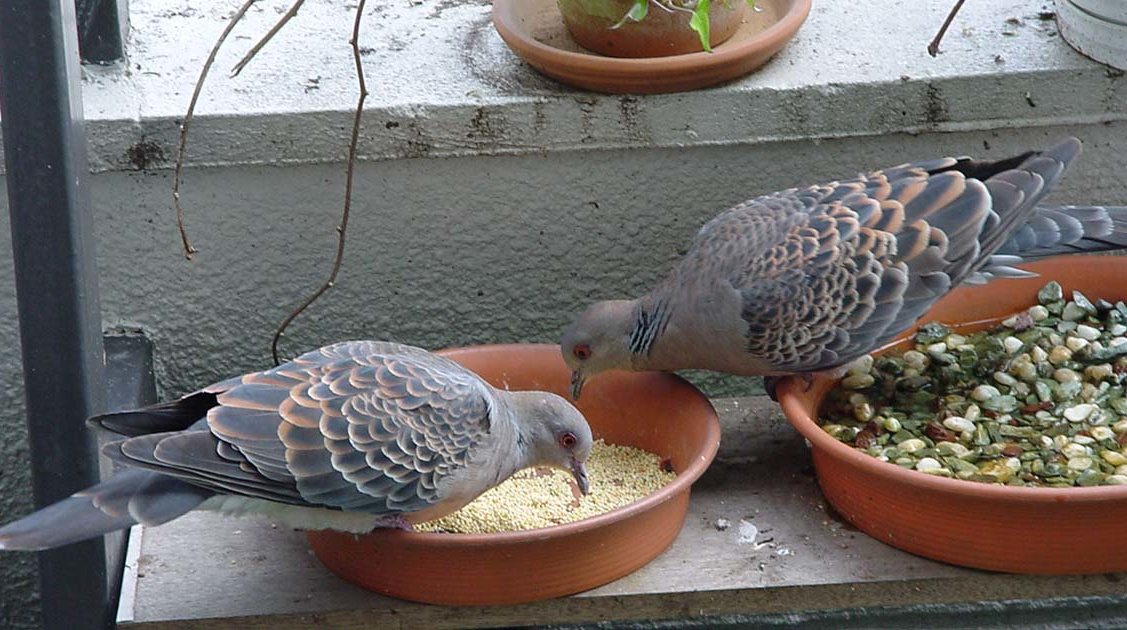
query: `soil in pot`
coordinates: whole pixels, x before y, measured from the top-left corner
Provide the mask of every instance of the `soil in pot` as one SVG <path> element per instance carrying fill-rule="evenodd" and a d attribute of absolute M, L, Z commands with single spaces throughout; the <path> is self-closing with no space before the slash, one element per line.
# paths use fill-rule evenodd
<path fill-rule="evenodd" d="M 634 0 L 557 0 L 560 12 L 573 39 L 584 48 L 607 56 L 633 58 L 659 57 L 703 51 L 701 36 L 689 26 L 690 13 L 679 10 L 667 11 L 651 6 L 646 16 L 640 21 L 622 20 L 635 4 Z M 748 5 L 744 0 L 730 0 L 711 3 L 709 14 L 710 46 L 716 46 L 730 38 L 738 30 Z"/>

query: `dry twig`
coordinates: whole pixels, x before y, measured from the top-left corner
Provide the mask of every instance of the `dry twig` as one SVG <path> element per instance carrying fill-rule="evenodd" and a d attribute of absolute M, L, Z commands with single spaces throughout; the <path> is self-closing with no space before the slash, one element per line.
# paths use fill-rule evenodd
<path fill-rule="evenodd" d="M 281 29 L 289 20 L 295 16 L 305 0 L 295 0 L 292 6 L 264 36 L 247 52 L 233 68 L 231 72 L 232 77 L 237 76 L 253 58 Z"/>
<path fill-rule="evenodd" d="M 180 188 L 186 145 L 187 132 L 194 115 L 194 111 L 205 80 L 219 50 L 229 34 L 256 0 L 246 0 L 232 17 L 211 50 L 198 78 L 195 85 L 188 109 L 179 129 L 179 143 L 174 175 L 173 197 L 179 233 L 182 241 L 182 246 L 185 257 L 190 260 L 196 251 L 189 243 L 184 223 L 184 214 L 180 199 Z"/>
<path fill-rule="evenodd" d="M 958 0 L 949 13 L 937 34 L 929 44 L 927 50 L 930 56 L 936 57 L 939 50 L 940 41 L 941 41 L 954 18 L 962 6 L 965 0 Z"/>
<path fill-rule="evenodd" d="M 366 0 L 359 0 L 356 11 L 351 40 L 350 39 L 359 88 L 359 95 L 356 107 L 347 160 L 345 192 L 341 222 L 337 229 L 338 241 L 336 254 L 329 277 L 319 288 L 282 321 L 273 337 L 271 343 L 271 352 L 275 365 L 280 364 L 278 352 L 278 343 L 290 323 L 323 294 L 333 287 L 341 267 L 344 253 L 346 233 L 350 212 L 355 162 L 364 103 L 368 94 L 366 86 L 358 40 L 360 27 Z"/>

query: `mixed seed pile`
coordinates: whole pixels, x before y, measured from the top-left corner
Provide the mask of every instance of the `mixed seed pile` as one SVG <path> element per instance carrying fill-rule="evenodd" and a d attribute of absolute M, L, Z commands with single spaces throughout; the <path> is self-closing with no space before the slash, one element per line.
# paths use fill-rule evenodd
<path fill-rule="evenodd" d="M 881 460 L 934 475 L 1014 486 L 1085 486 L 1127 484 L 1127 402 L 1124 385 L 1127 368 L 1127 304 L 1092 301 L 1077 291 L 1066 302 L 1061 285 L 1051 281 L 1038 292 L 1038 304 L 1003 321 L 1001 325 L 965 337 L 936 322 L 921 327 L 914 340 L 914 349 L 856 361 L 838 387 L 832 391 L 822 409 L 821 427 L 835 438 Z"/>
<path fill-rule="evenodd" d="M 493 533 L 536 529 L 575 521 L 607 512 L 645 497 L 671 482 L 677 476 L 657 455 L 635 448 L 608 444 L 600 439 L 595 442 L 586 464 L 590 487 L 588 496 L 581 495 L 570 473 L 546 468 L 526 469 L 515 474 L 502 484 L 486 492 L 457 512 L 435 520 L 414 526 L 417 531 L 459 533 Z"/>

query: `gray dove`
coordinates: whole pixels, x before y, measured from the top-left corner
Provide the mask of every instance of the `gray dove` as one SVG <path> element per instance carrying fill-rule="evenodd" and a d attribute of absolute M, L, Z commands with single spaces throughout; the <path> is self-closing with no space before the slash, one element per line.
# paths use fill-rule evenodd
<path fill-rule="evenodd" d="M 718 215 L 700 229 L 686 255 L 651 292 L 637 299 L 604 301 L 591 305 L 565 330 L 560 347 L 571 372 L 572 394 L 577 399 L 586 378 L 606 370 L 672 370 L 698 368 L 740 375 L 765 376 L 771 396 L 777 376 L 841 369 L 851 361 L 880 347 L 910 327 L 935 301 L 960 284 L 982 283 L 994 278 L 1029 276 L 1012 265 L 1062 253 L 1099 251 L 1127 246 L 1127 207 L 1038 205 L 1080 151 L 1080 141 L 1072 137 L 1048 149 L 997 161 L 945 158 L 898 166 L 831 183 L 791 189 L 754 198 Z"/>
<path fill-rule="evenodd" d="M 415 347 L 387 342 L 351 340 L 312 351 L 278 367 L 223 381 L 170 403 L 94 417 L 88 422 L 125 438 L 105 445 L 103 453 L 131 469 L 0 529 L 0 549 L 47 549 L 75 542 L 139 523 L 157 526 L 196 508 L 231 514 L 264 513 L 287 525 L 303 529 L 332 529 L 360 533 L 379 527 L 405 527 L 453 512 L 525 466 L 550 466 L 570 471 L 583 494 L 589 489 L 584 465 L 592 444 L 592 433 L 582 414 L 563 398 L 546 392 L 499 391 L 457 363 Z"/>

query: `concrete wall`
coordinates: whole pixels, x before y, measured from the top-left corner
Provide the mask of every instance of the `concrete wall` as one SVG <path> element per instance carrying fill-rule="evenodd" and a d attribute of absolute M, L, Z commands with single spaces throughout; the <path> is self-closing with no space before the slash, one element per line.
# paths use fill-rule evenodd
<path fill-rule="evenodd" d="M 288 354 L 344 338 L 388 338 L 430 347 L 510 341 L 554 342 L 571 315 L 590 300 L 640 293 L 666 270 L 701 223 L 728 205 L 760 192 L 851 175 L 861 170 L 941 154 L 983 153 L 984 142 L 995 157 L 1045 144 L 1068 133 L 1085 140 L 1085 155 L 1053 198 L 1067 202 L 1127 202 L 1126 123 L 1099 125 L 912 136 L 908 135 L 688 149 L 570 152 L 547 155 L 402 160 L 361 164 L 345 263 L 337 287 L 293 325 L 283 347 Z M 269 338 L 275 324 L 325 276 L 330 265 L 343 178 L 342 164 L 200 168 L 187 172 L 184 191 L 190 235 L 200 251 L 191 263 L 181 257 L 170 200 L 171 175 L 167 172 L 105 172 L 93 178 L 105 326 L 139 328 L 155 340 L 159 382 L 166 396 L 173 396 L 228 375 L 269 365 Z M 0 276 L 0 337 L 9 349 L 0 362 L 0 504 L 6 519 L 30 508 L 12 281 Z M 31 556 L 8 554 L 0 565 L 0 627 L 24 626 L 36 619 Z M 0 268 L 11 269 L 7 230 L 0 237 Z M 723 383 L 715 392 L 750 388 L 748 381 Z"/>

